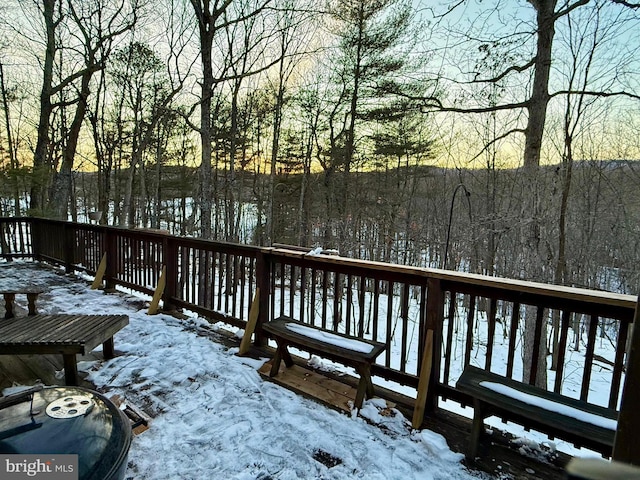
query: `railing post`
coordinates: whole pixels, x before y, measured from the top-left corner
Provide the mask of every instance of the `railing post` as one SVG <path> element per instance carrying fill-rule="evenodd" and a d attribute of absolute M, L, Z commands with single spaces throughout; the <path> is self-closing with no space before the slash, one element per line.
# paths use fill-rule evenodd
<path fill-rule="evenodd" d="M 33 257 L 35 261 L 41 261 L 41 251 L 40 246 L 41 230 L 40 220 L 36 218 L 30 218 L 28 222 L 30 225 L 29 231 L 30 229 L 31 239 L 30 237 Z"/>
<path fill-rule="evenodd" d="M 63 252 L 65 268 L 65 273 L 69 274 L 73 273 L 74 269 L 73 265 L 74 261 L 76 248 L 75 241 L 74 228 L 66 221 L 63 225 L 63 232 L 64 254 Z"/>
<path fill-rule="evenodd" d="M 636 305 L 632 329 L 631 345 L 628 354 L 629 358 L 622 395 L 621 403 L 613 449 L 613 460 L 636 465 L 640 465 L 640 445 L 636 436 L 640 430 L 640 411 L 638 407 L 640 403 L 640 329 L 638 325 L 640 321 L 640 306 Z"/>
<path fill-rule="evenodd" d="M 177 276 L 178 272 L 177 263 L 177 247 L 175 239 L 169 235 L 165 235 L 163 239 L 163 252 L 164 264 L 166 267 L 166 283 L 163 295 L 163 309 L 169 311 L 177 309 L 174 304 L 172 304 L 171 299 L 176 297 Z"/>
<path fill-rule="evenodd" d="M 9 227 L 8 222 L 0 218 L 0 253 L 2 257 L 10 253 L 9 246 L 6 239 L 9 234 Z"/>
<path fill-rule="evenodd" d="M 116 285 L 116 277 L 117 255 L 118 255 L 116 243 L 116 237 L 110 228 L 105 228 L 105 249 L 107 256 L 107 265 L 105 273 L 105 291 L 114 290 Z"/>
<path fill-rule="evenodd" d="M 256 263 L 256 283 L 260 291 L 259 302 L 259 311 L 257 325 L 255 332 L 255 346 L 263 346 L 267 344 L 267 337 L 264 335 L 261 327 L 262 323 L 269 321 L 270 300 L 271 290 L 270 282 L 272 266 L 268 255 L 263 249 L 257 252 Z"/>
<path fill-rule="evenodd" d="M 436 388 L 440 377 L 441 349 L 442 326 L 444 321 L 444 306 L 445 297 L 441 280 L 434 278 L 427 279 L 427 298 L 426 321 L 426 330 L 433 330 L 433 358 L 427 398 L 425 408 L 427 412 L 433 412 L 437 406 L 437 395 Z"/>

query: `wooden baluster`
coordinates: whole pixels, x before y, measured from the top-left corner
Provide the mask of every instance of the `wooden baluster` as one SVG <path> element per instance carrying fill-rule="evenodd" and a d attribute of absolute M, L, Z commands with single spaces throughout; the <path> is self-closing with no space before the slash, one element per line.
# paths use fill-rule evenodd
<path fill-rule="evenodd" d="M 475 315 L 476 299 L 476 295 L 470 295 L 469 302 L 469 308 L 467 314 L 467 330 L 466 334 L 465 357 L 465 361 L 464 365 L 466 366 L 470 364 L 471 354 L 473 347 L 473 324 Z"/>
<path fill-rule="evenodd" d="M 321 300 L 322 310 L 321 316 L 322 314 L 321 323 L 323 329 L 327 329 L 327 319 L 328 297 L 328 293 L 329 277 L 328 279 L 329 274 L 327 270 L 324 270 L 322 276 L 322 296 Z"/>
<path fill-rule="evenodd" d="M 246 280 L 248 276 L 246 273 L 247 267 L 246 262 L 248 258 L 243 255 L 240 257 L 239 268 L 239 316 L 242 321 L 245 317 L 245 300 L 246 296 L 245 294 Z M 251 295 L 251 290 L 248 294 Z M 234 312 L 235 310 L 235 303 L 234 305 Z"/>
<path fill-rule="evenodd" d="M 400 362 L 400 371 L 404 373 L 406 370 L 407 355 L 408 333 L 409 302 L 409 292 L 410 288 L 409 284 L 406 283 L 402 285 L 402 294 L 400 310 L 401 311 L 402 327 L 401 355 Z"/>
<path fill-rule="evenodd" d="M 587 346 L 585 357 L 585 364 L 582 381 L 580 399 L 587 402 L 592 371 L 595 345 L 598 322 L 598 317 L 593 314 L 590 318 Z"/>
<path fill-rule="evenodd" d="M 280 265 L 280 280 L 279 284 L 280 292 L 280 310 L 279 315 L 284 315 L 285 301 L 285 288 L 284 284 L 285 280 L 285 264 L 281 262 Z"/>
<path fill-rule="evenodd" d="M 546 329 L 546 322 L 543 322 L 545 309 L 542 307 L 536 307 L 536 318 L 534 334 L 534 342 L 532 350 L 532 357 L 530 370 L 529 383 L 531 385 L 536 385 L 540 348 L 546 348 L 546 346 L 541 343 L 543 323 Z"/>
<path fill-rule="evenodd" d="M 508 352 L 507 367 L 506 376 L 511 379 L 513 375 L 515 348 L 520 316 L 520 303 L 514 303 L 512 308 L 512 312 L 510 325 L 509 340 Z"/>
<path fill-rule="evenodd" d="M 345 332 L 347 335 L 351 335 L 351 330 L 352 308 L 351 310 L 353 293 L 352 291 L 353 283 L 353 278 L 351 274 L 347 274 L 347 287 L 346 285 L 347 290 L 346 305 L 345 307 L 346 311 L 346 321 Z M 355 336 L 356 331 L 353 335 Z"/>
<path fill-rule="evenodd" d="M 491 298 L 490 300 L 488 316 L 488 330 L 486 352 L 485 365 L 485 369 L 489 371 L 491 370 L 492 357 L 494 341 L 495 337 L 496 319 L 497 309 L 497 301 L 495 298 Z"/>
<path fill-rule="evenodd" d="M 617 408 L 618 401 L 620 390 L 621 380 L 624 367 L 624 360 L 629 328 L 629 323 L 620 320 L 616 322 L 619 324 L 618 336 L 616 348 L 616 353 L 614 363 L 609 401 L 608 407 L 613 409 Z"/>
<path fill-rule="evenodd" d="M 306 275 L 307 269 L 301 266 L 300 273 L 300 288 L 299 311 L 299 319 L 301 322 L 305 322 L 305 304 L 306 282 Z M 312 323 L 311 319 L 309 323 Z"/>
<path fill-rule="evenodd" d="M 379 324 L 378 320 L 379 316 L 379 311 L 380 289 L 380 280 L 375 279 L 374 282 L 374 286 L 373 293 L 374 297 L 373 302 L 373 332 L 372 336 L 373 340 L 378 341 L 379 331 Z"/>
<path fill-rule="evenodd" d="M 390 368 L 391 365 L 391 347 L 392 343 L 393 313 L 393 301 L 394 281 L 388 281 L 387 302 L 387 311 L 386 340 L 385 342 L 388 347 L 386 352 L 385 365 Z"/>
<path fill-rule="evenodd" d="M 240 269 L 240 258 L 238 254 L 234 254 L 232 264 L 233 264 L 232 279 L 232 284 L 227 286 L 227 294 L 231 296 L 231 309 L 232 315 L 237 316 L 238 304 L 238 289 Z"/>
<path fill-rule="evenodd" d="M 561 393 L 564 370 L 565 357 L 569 326 L 570 322 L 571 312 L 567 311 L 562 311 L 560 327 L 561 329 L 558 347 L 557 365 L 554 386 L 554 392 L 559 394 Z"/>
<path fill-rule="evenodd" d="M 333 316 L 333 330 L 337 332 L 338 330 L 338 326 L 341 320 L 341 306 L 342 299 L 341 274 L 335 271 L 334 276 L 334 293 Z"/>
<path fill-rule="evenodd" d="M 457 293 L 454 291 L 450 291 L 449 295 L 447 336 L 444 360 L 445 362 L 443 378 L 443 383 L 448 386 L 450 375 L 450 370 L 452 359 L 452 352 L 455 316 L 456 301 Z"/>
<path fill-rule="evenodd" d="M 315 306 L 316 292 L 317 288 L 316 281 L 318 275 L 318 271 L 314 268 L 311 269 L 310 288 L 311 290 L 308 299 L 309 319 L 309 323 L 315 326 Z"/>
<path fill-rule="evenodd" d="M 363 337 L 365 332 L 364 326 L 365 312 L 366 287 L 367 283 L 365 277 L 361 275 L 359 283 L 358 304 L 359 309 L 358 322 L 358 331 L 357 333 L 359 337 Z"/>

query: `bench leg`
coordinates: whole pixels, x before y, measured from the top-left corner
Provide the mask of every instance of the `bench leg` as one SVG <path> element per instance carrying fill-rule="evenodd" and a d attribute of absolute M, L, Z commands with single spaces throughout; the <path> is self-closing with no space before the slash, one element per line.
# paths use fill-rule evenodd
<path fill-rule="evenodd" d="M 366 380 L 362 376 L 361 378 L 358 385 L 354 406 L 358 410 L 362 408 L 363 401 L 365 396 L 365 393 L 367 388 L 366 384 Z"/>
<path fill-rule="evenodd" d="M 4 295 L 5 307 L 6 312 L 5 315 L 5 319 L 9 319 L 14 317 L 13 307 L 15 298 L 15 294 L 13 293 L 5 293 Z"/>
<path fill-rule="evenodd" d="M 370 371 L 370 366 L 367 364 L 359 364 L 356 368 L 360 376 L 360 380 L 358 385 L 356 399 L 355 398 L 354 408 L 361 409 L 363 401 L 365 397 L 368 399 L 373 397 L 374 391 Z"/>
<path fill-rule="evenodd" d="M 76 358 L 76 354 L 63 354 L 63 359 L 65 374 L 65 382 L 67 386 L 78 386 L 78 375 Z"/>
<path fill-rule="evenodd" d="M 474 462 L 477 455 L 481 438 L 484 432 L 484 421 L 485 415 L 483 403 L 476 399 L 474 399 L 474 415 L 468 450 L 466 456 L 467 460 Z"/>
<path fill-rule="evenodd" d="M 39 294 L 37 293 L 27 293 L 28 305 L 28 314 L 31 315 L 36 315 L 37 313 L 36 304 L 37 298 Z"/>
<path fill-rule="evenodd" d="M 269 376 L 274 378 L 277 374 L 279 370 L 280 365 L 282 358 L 280 346 L 277 347 L 272 363 L 272 365 Z"/>
<path fill-rule="evenodd" d="M 287 348 L 287 343 L 280 339 L 276 339 L 277 347 L 275 355 L 273 360 L 272 367 L 270 373 L 270 377 L 273 377 L 277 375 L 280 365 L 281 361 L 284 360 L 286 367 L 289 368 L 293 366 L 294 364 L 293 360 Z"/>
<path fill-rule="evenodd" d="M 289 368 L 293 366 L 294 364 L 293 360 L 289 352 L 288 351 L 288 346 L 286 343 L 282 343 L 282 345 L 279 349 L 281 350 L 281 356 L 282 360 L 284 360 L 286 367 Z"/>

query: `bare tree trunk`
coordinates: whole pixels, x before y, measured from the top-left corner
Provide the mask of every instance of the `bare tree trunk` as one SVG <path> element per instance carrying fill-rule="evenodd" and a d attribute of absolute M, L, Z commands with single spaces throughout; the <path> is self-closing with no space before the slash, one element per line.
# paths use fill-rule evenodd
<path fill-rule="evenodd" d="M 274 206 L 275 188 L 276 166 L 279 150 L 282 114 L 285 90 L 284 65 L 285 58 L 282 54 L 279 65 L 279 72 L 275 106 L 274 107 L 273 124 L 273 131 L 269 181 L 269 203 L 267 219 L 268 227 L 268 245 L 272 244 L 274 240 L 274 231 L 275 211 Z M 284 53 L 284 45 L 282 47 Z"/>
<path fill-rule="evenodd" d="M 91 65 L 84 72 L 81 79 L 81 87 L 72 123 L 68 133 L 67 141 L 65 146 L 63 159 L 60 170 L 57 175 L 55 175 L 52 187 L 52 202 L 56 218 L 65 220 L 67 216 L 72 187 L 72 175 L 80 131 L 84 120 L 87 107 L 87 101 L 89 94 L 89 83 L 95 68 Z M 93 58 L 90 63 L 94 64 Z"/>
<path fill-rule="evenodd" d="M 203 76 L 201 86 L 200 113 L 200 126 L 199 130 L 201 149 L 200 180 L 200 230 L 202 238 L 211 238 L 212 234 L 211 222 L 212 210 L 212 187 L 211 182 L 212 152 L 211 119 L 210 115 L 211 109 L 211 100 L 214 81 L 212 62 L 213 37 L 216 31 L 215 24 L 216 20 L 223 10 L 210 12 L 208 0 L 199 1 L 191 0 L 198 22 L 200 37 L 200 50 Z"/>
<path fill-rule="evenodd" d="M 530 0 L 536 10 L 537 22 L 537 42 L 532 92 L 527 104 L 528 122 L 525 130 L 524 175 L 531 186 L 526 198 L 524 217 L 527 221 L 523 232 L 526 257 L 526 266 L 529 278 L 542 281 L 542 271 L 543 259 L 541 255 L 539 205 L 540 198 L 538 182 L 542 143 L 548 103 L 550 99 L 548 88 L 552 58 L 552 47 L 555 30 L 555 12 L 556 0 Z M 533 309 L 527 309 L 525 315 L 525 336 L 523 353 L 525 382 L 529 382 L 529 373 L 534 353 L 531 348 L 535 341 L 533 337 L 535 330 L 536 319 Z M 536 377 L 536 386 L 547 388 L 546 361 L 547 329 L 545 324 L 542 329 L 541 347 L 538 353 L 538 373 Z"/>
<path fill-rule="evenodd" d="M 135 223 L 135 206 L 133 200 L 133 187 L 135 174 L 138 169 L 141 162 L 140 158 L 142 153 L 140 149 L 140 145 L 136 142 L 133 148 L 131 159 L 125 182 L 125 188 L 122 206 L 122 213 L 119 225 L 124 226 L 133 227 Z M 135 132 L 133 137 L 136 137 Z"/>
<path fill-rule="evenodd" d="M 10 168 L 13 170 L 17 170 L 18 164 L 15 153 L 13 144 L 9 108 L 9 104 L 7 96 L 7 91 L 4 76 L 3 64 L 0 59 L 0 89 L 2 96 L 2 102 L 5 114 L 5 122 L 7 138 L 7 145 L 9 156 Z M 14 194 L 14 216 L 21 216 L 20 196 L 17 182 L 16 184 Z"/>
<path fill-rule="evenodd" d="M 43 78 L 39 104 L 40 110 L 37 132 L 37 138 L 34 152 L 32 185 L 30 197 L 30 209 L 37 212 L 45 205 L 47 186 L 50 170 L 50 161 L 48 153 L 50 119 L 53 109 L 51 100 L 53 77 L 53 68 L 56 49 L 54 11 L 56 0 L 43 0 L 42 12 L 46 31 L 46 44 L 45 57 L 43 65 Z"/>

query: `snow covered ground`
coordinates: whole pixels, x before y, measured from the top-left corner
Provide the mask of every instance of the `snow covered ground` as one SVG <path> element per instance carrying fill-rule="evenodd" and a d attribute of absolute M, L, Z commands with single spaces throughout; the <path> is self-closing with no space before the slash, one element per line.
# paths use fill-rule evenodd
<path fill-rule="evenodd" d="M 48 292 L 39 303 L 40 313 L 128 314 L 131 323 L 115 336 L 116 358 L 106 361 L 80 362 L 79 369 L 88 373 L 88 379 L 108 396 L 119 395 L 153 416 L 150 429 L 135 437 L 129 455 L 128 479 L 352 479 L 473 479 L 490 477 L 466 469 L 460 462 L 462 455 L 451 451 L 442 436 L 428 430 L 414 431 L 398 411 L 388 409 L 378 400 L 366 401 L 361 413 L 366 419 L 336 412 L 261 378 L 256 371 L 263 362 L 236 356 L 237 350 L 211 340 L 211 324 L 194 316 L 182 321 L 166 315 L 148 316 L 140 298 L 90 290 L 86 285 L 48 269 L 39 269 L 34 276 L 33 264 L 0 263 L 0 279 L 21 277 L 33 284 L 47 285 Z"/>

